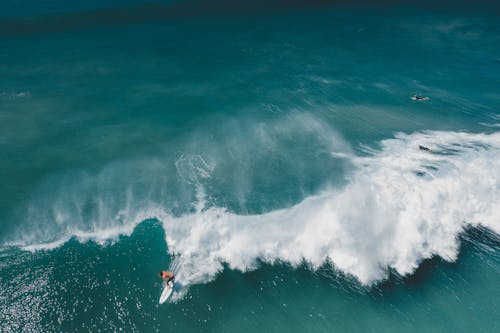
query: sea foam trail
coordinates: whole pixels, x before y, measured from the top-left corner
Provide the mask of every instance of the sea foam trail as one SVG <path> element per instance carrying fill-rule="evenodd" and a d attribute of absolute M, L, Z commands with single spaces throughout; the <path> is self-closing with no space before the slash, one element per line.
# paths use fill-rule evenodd
<path fill-rule="evenodd" d="M 458 236 L 467 225 L 475 226 L 482 225 L 500 234 L 500 133 L 488 134 L 477 134 L 450 132 L 426 132 L 410 134 L 398 134 L 395 138 L 382 141 L 379 149 L 367 148 L 365 157 L 351 154 L 335 154 L 349 160 L 354 167 L 346 185 L 307 198 L 295 206 L 256 215 L 238 215 L 220 207 L 205 207 L 202 203 L 203 187 L 199 188 L 198 205 L 194 212 L 178 216 L 171 215 L 168 210 L 158 205 L 131 209 L 132 202 L 123 213 L 129 217 L 117 227 L 89 232 L 70 230 L 66 237 L 73 235 L 82 240 L 95 239 L 99 241 L 120 233 L 130 234 L 136 224 L 148 218 L 156 218 L 163 223 L 169 251 L 176 259 L 178 280 L 185 285 L 210 281 L 222 270 L 224 263 L 243 272 L 256 268 L 259 261 L 272 263 L 278 261 L 298 265 L 305 261 L 314 269 L 328 262 L 346 274 L 356 277 L 362 284 L 369 285 L 386 277 L 390 268 L 402 275 L 411 274 L 422 260 L 437 255 L 449 261 L 456 260 L 459 246 Z M 420 150 L 419 145 L 431 148 L 432 152 Z M 33 250 L 40 247 L 30 245 Z"/>
<path fill-rule="evenodd" d="M 390 267 L 402 275 L 412 273 L 422 260 L 437 255 L 449 261 L 456 260 L 459 246 L 458 235 L 468 225 L 483 225 L 500 234 L 500 133 L 488 135 L 446 132 L 429 132 L 409 135 L 399 134 L 393 139 L 382 141 L 380 150 L 371 150 L 368 157 L 351 157 L 356 167 L 346 187 L 305 199 L 296 206 L 259 215 L 241 216 L 230 213 L 220 208 L 211 208 L 177 218 L 167 216 L 163 218 L 169 250 L 179 256 L 179 278 L 186 283 L 199 283 L 212 279 L 227 264 L 232 268 L 244 271 L 255 268 L 258 260 L 272 263 L 278 261 L 298 265 L 304 261 L 317 268 L 328 260 L 338 269 L 357 278 L 362 284 L 369 285 L 386 277 Z M 418 150 L 419 145 L 430 147 L 434 152 Z"/>

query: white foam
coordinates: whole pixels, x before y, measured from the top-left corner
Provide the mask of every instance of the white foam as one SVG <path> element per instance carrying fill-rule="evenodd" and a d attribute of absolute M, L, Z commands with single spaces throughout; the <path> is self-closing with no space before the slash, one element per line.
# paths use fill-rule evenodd
<path fill-rule="evenodd" d="M 456 260 L 459 245 L 457 238 L 466 225 L 482 225 L 500 233 L 500 133 L 490 135 L 442 132 L 429 132 L 410 135 L 399 134 L 395 139 L 382 141 L 382 150 L 367 157 L 359 157 L 354 160 L 358 167 L 347 186 L 305 200 L 296 206 L 260 215 L 241 216 L 230 213 L 220 208 L 211 208 L 178 218 L 167 217 L 164 221 L 169 249 L 178 255 L 181 262 L 179 276 L 186 283 L 196 283 L 211 280 L 222 268 L 226 262 L 230 267 L 244 271 L 254 268 L 258 259 L 268 262 L 283 261 L 296 266 L 305 260 L 316 268 L 329 258 L 336 268 L 355 277 L 363 284 L 370 284 L 386 277 L 388 268 L 392 268 L 402 275 L 411 274 L 423 259 L 438 255 L 449 261 Z M 436 153 L 418 150 L 418 145 L 432 147 Z"/>
<path fill-rule="evenodd" d="M 500 123 L 489 123 L 481 122 L 478 124 L 486 127 L 498 128 L 500 127 Z"/>
<path fill-rule="evenodd" d="M 119 236 L 123 235 L 127 236 L 131 235 L 136 226 L 142 220 L 138 219 L 136 223 L 131 223 L 104 229 L 89 231 L 84 231 L 76 229 L 72 231 L 68 231 L 66 235 L 62 236 L 57 240 L 49 242 L 31 244 L 26 246 L 24 242 L 9 242 L 5 244 L 8 246 L 18 246 L 25 250 L 32 252 L 42 250 L 51 250 L 62 246 L 72 238 L 76 238 L 78 241 L 83 243 L 89 241 L 93 241 L 99 244 L 104 245 L 112 242 L 118 239 Z"/>
<path fill-rule="evenodd" d="M 169 251 L 177 257 L 177 279 L 185 285 L 210 281 L 222 270 L 224 262 L 232 268 L 244 271 L 256 268 L 259 260 L 271 263 L 278 261 L 298 265 L 305 261 L 315 268 L 329 261 L 338 269 L 357 278 L 363 284 L 369 285 L 386 277 L 390 267 L 402 275 L 411 274 L 422 260 L 437 255 L 449 261 L 456 260 L 459 246 L 458 236 L 467 225 L 482 225 L 500 234 L 500 133 L 488 134 L 475 134 L 451 132 L 427 132 L 408 135 L 399 133 L 394 139 L 381 141 L 380 149 L 366 149 L 367 156 L 340 154 L 342 158 L 349 159 L 355 167 L 349 178 L 347 185 L 307 198 L 295 206 L 257 215 L 237 215 L 219 207 L 203 207 L 203 188 L 197 189 L 198 202 L 195 212 L 175 217 L 158 207 L 145 209 L 129 216 L 128 222 L 111 229 L 99 229 L 81 234 L 73 232 L 80 240 L 93 239 L 102 240 L 123 233 L 130 234 L 137 223 L 148 218 L 156 218 L 163 222 Z M 418 149 L 419 145 L 431 148 L 433 153 Z"/>

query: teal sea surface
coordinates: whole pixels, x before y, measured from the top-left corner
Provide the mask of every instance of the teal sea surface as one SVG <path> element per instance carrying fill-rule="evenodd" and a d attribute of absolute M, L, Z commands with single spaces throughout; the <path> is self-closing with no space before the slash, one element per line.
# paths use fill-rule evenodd
<path fill-rule="evenodd" d="M 370 3 L 339 1 L 178 1 L 146 2 L 142 0 L 115 1 L 5 0 L 0 5 L 0 332 L 500 332 L 500 6 L 491 1 L 473 3 L 416 1 Z M 158 271 L 173 270 L 177 280 L 173 296 L 163 305 L 158 302 L 163 287 Z M 430 100 L 412 100 L 415 94 Z"/>

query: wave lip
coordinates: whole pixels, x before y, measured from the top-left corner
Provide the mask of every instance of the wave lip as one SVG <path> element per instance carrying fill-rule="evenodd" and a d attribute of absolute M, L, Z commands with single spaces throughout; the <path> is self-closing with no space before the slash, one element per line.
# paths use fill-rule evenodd
<path fill-rule="evenodd" d="M 127 215 L 126 220 L 120 217 L 115 225 L 107 223 L 105 228 L 83 231 L 76 228 L 44 248 L 54 248 L 73 236 L 82 241 L 89 240 L 103 241 L 121 234 L 130 234 L 139 221 L 155 218 L 162 222 L 169 251 L 175 258 L 178 279 L 185 285 L 210 281 L 223 269 L 224 265 L 243 271 L 255 269 L 260 261 L 271 263 L 286 262 L 296 266 L 305 262 L 315 269 L 328 262 L 344 273 L 355 277 L 361 284 L 370 285 L 386 278 L 390 269 L 403 276 L 412 273 L 422 260 L 436 256 L 452 261 L 456 260 L 459 249 L 458 235 L 468 226 L 484 226 L 500 234 L 500 150 L 500 133 L 478 134 L 438 131 L 408 134 L 397 134 L 395 138 L 382 141 L 378 149 L 365 147 L 365 155 L 359 156 L 348 153 L 332 153 L 337 157 L 349 160 L 354 167 L 345 186 L 332 189 L 306 199 L 294 206 L 255 215 L 238 215 L 220 207 L 205 207 L 203 186 L 197 182 L 197 204 L 193 212 L 176 217 L 162 206 L 134 205 L 127 199 L 127 209 L 120 210 L 120 214 L 105 214 L 110 217 Z M 188 161 L 187 165 L 203 166 L 203 172 L 211 172 L 205 164 L 196 159 Z M 40 248 L 28 241 L 23 243 L 26 249 L 33 250 Z M 419 145 L 431 148 L 432 152 L 420 150 Z M 197 179 L 190 174 L 186 174 L 187 179 Z"/>
<path fill-rule="evenodd" d="M 421 261 L 436 255 L 450 261 L 455 261 L 459 249 L 458 236 L 466 226 L 485 226 L 496 232 L 500 233 L 500 215 L 496 208 L 500 207 L 500 134 L 476 134 L 445 132 L 428 132 L 409 135 L 399 134 L 393 139 L 382 141 L 382 150 L 371 150 L 368 157 L 352 157 L 356 168 L 346 186 L 305 200 L 296 206 L 260 215 L 239 216 L 218 208 L 212 208 L 177 218 L 169 217 L 164 223 L 170 250 L 180 256 L 182 278 L 194 284 L 211 279 L 222 269 L 222 263 L 243 271 L 254 268 L 260 259 L 267 262 L 284 261 L 296 266 L 305 261 L 317 268 L 329 260 L 338 269 L 357 278 L 362 284 L 369 285 L 386 278 L 389 267 L 403 276 L 412 273 Z M 418 150 L 418 144 L 432 147 L 434 153 Z"/>

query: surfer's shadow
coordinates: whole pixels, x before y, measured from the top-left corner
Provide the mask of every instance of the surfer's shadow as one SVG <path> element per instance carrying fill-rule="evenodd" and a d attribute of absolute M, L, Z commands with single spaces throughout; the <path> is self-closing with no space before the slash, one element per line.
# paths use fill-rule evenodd
<path fill-rule="evenodd" d="M 182 290 L 184 286 L 181 282 L 177 282 L 177 281 L 173 284 L 172 291 L 173 293 L 177 293 L 181 291 L 179 290 Z"/>
<path fill-rule="evenodd" d="M 183 299 L 187 292 L 188 288 L 184 284 L 177 282 L 176 281 L 172 287 L 172 292 L 170 296 L 166 301 L 168 303 L 176 303 L 181 300 Z"/>

